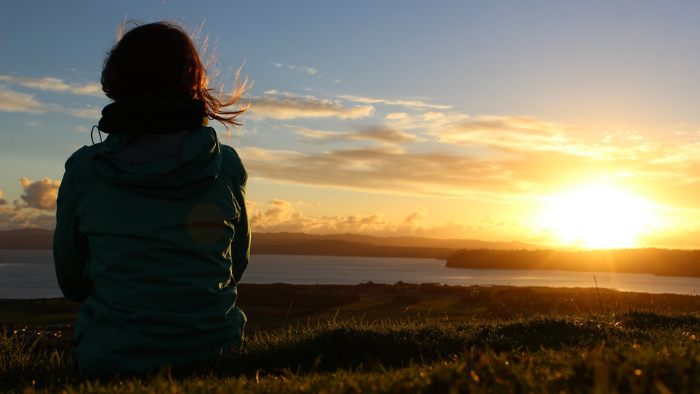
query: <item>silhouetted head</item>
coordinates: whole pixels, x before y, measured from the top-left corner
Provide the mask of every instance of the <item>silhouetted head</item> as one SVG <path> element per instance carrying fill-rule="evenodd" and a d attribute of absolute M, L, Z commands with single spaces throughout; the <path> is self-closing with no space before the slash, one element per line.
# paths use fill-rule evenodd
<path fill-rule="evenodd" d="M 210 80 L 206 69 L 191 38 L 180 26 L 167 22 L 158 22 L 141 25 L 134 23 L 136 27 L 123 33 L 114 47 L 107 53 L 101 77 L 102 89 L 108 97 L 116 102 L 132 99 L 137 99 L 145 94 L 174 93 L 205 101 L 207 117 L 222 122 L 226 127 L 239 125 L 235 118 L 248 107 L 235 110 L 225 108 L 234 104 L 247 91 L 246 80 L 242 85 L 238 85 L 238 73 L 233 86 L 233 92 L 224 99 L 220 93 L 215 98 L 208 87 Z"/>
<path fill-rule="evenodd" d="M 144 93 L 178 93 L 191 98 L 203 99 L 203 93 L 206 89 L 206 70 L 191 39 L 183 29 L 167 22 L 158 22 L 135 27 L 125 33 L 114 47 L 109 51 L 104 64 L 101 81 L 103 90 L 110 99 L 117 101 L 138 97 Z"/>

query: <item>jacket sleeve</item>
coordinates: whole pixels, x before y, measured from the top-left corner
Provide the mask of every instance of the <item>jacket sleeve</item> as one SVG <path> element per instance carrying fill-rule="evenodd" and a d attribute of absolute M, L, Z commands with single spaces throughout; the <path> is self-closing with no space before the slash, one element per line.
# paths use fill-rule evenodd
<path fill-rule="evenodd" d="M 76 189 L 80 183 L 72 174 L 71 168 L 76 154 L 66 162 L 66 171 L 59 189 L 57 202 L 56 225 L 53 241 L 53 251 L 56 275 L 59 286 L 62 292 L 67 299 L 74 302 L 83 302 L 90 294 L 94 286 L 92 281 L 86 275 L 87 262 L 90 255 L 89 246 L 86 236 L 78 231 L 81 221 L 80 213 L 81 201 L 84 193 Z"/>
<path fill-rule="evenodd" d="M 232 147 L 224 145 L 222 147 L 224 152 L 223 171 L 227 175 L 229 182 L 229 186 L 233 199 L 232 203 L 238 207 L 238 217 L 233 220 L 234 226 L 234 235 L 230 247 L 230 255 L 232 264 L 231 269 L 232 276 L 236 283 L 240 281 L 248 265 L 250 255 L 251 235 L 245 199 L 246 195 L 246 187 L 248 175 L 238 154 Z"/>
<path fill-rule="evenodd" d="M 243 170 L 243 183 L 233 189 L 233 195 L 240 209 L 240 214 L 235 227 L 235 233 L 231 245 L 232 273 L 237 284 L 240 281 L 248 265 L 250 254 L 251 234 L 245 201 L 245 196 L 247 177 L 247 173 Z"/>

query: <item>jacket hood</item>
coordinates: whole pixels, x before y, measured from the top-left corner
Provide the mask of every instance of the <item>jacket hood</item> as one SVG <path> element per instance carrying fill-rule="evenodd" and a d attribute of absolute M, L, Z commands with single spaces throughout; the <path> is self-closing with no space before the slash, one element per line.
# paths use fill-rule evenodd
<path fill-rule="evenodd" d="M 188 132 L 173 133 L 163 140 L 163 144 L 175 144 L 170 152 L 161 152 L 146 158 L 138 154 L 126 160 L 122 150 L 131 148 L 135 145 L 143 145 L 145 140 L 139 134 L 132 132 L 122 132 L 110 134 L 106 140 L 98 146 L 92 158 L 95 169 L 110 182 L 123 189 L 142 195 L 172 200 L 186 198 L 196 193 L 202 188 L 215 181 L 221 171 L 222 157 L 221 146 L 213 128 L 203 126 Z"/>

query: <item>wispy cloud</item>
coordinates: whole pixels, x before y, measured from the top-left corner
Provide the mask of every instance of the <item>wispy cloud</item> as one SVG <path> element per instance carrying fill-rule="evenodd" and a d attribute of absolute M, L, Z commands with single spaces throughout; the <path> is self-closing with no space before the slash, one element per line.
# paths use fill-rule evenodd
<path fill-rule="evenodd" d="M 263 118 L 288 119 L 307 118 L 336 117 L 340 119 L 356 119 L 370 116 L 374 113 L 374 109 L 371 105 L 365 106 L 344 107 L 338 100 L 321 99 L 313 96 L 296 94 L 272 90 L 265 92 L 265 96 L 249 98 L 251 115 Z"/>
<path fill-rule="evenodd" d="M 239 148 L 241 153 L 252 176 L 283 182 L 290 182 L 316 186 L 334 187 L 365 191 L 416 195 L 478 197 L 499 198 L 494 194 L 511 191 L 515 187 L 512 180 L 505 179 L 513 176 L 511 168 L 503 163 L 486 161 L 443 152 L 423 153 L 410 153 L 398 147 L 374 147 L 332 150 L 316 153 L 292 153 L 261 149 Z"/>
<path fill-rule="evenodd" d="M 295 131 L 296 133 L 316 140 L 337 141 L 360 140 L 374 141 L 391 144 L 414 143 L 425 141 L 413 134 L 407 133 L 396 129 L 374 126 L 376 127 L 367 127 L 357 131 L 351 132 L 337 132 L 318 130 L 307 129 L 303 128 Z"/>
<path fill-rule="evenodd" d="M 379 142 L 385 145 L 301 153 L 279 152 L 257 148 L 253 157 L 245 157 L 249 169 L 254 176 L 277 181 L 375 192 L 420 195 L 463 197 L 487 200 L 508 201 L 523 199 L 534 199 L 553 190 L 573 177 L 589 178 L 594 171 L 613 175 L 620 164 L 609 159 L 612 154 L 622 155 L 624 151 L 607 146 L 590 146 L 571 139 L 568 135 L 570 127 L 528 117 L 471 116 L 457 113 L 428 112 L 415 115 L 404 113 L 392 113 L 385 117 L 382 125 L 367 127 L 351 132 L 343 132 L 298 128 L 295 132 L 306 137 L 312 142 L 362 140 Z M 436 136 L 429 147 L 414 145 L 410 151 L 395 145 L 427 141 L 401 129 L 420 130 L 426 134 Z M 636 175 L 641 172 L 640 163 L 629 157 L 626 170 Z M 446 148 L 440 149 L 440 142 Z"/>
<path fill-rule="evenodd" d="M 8 112 L 21 112 L 36 113 L 51 112 L 51 106 L 40 102 L 34 98 L 34 95 L 17 92 L 6 88 L 0 85 L 0 110 Z"/>
<path fill-rule="evenodd" d="M 317 74 L 318 70 L 314 68 L 306 66 L 287 65 L 280 63 L 273 63 L 277 68 L 287 67 L 287 68 L 312 75 Z"/>
<path fill-rule="evenodd" d="M 395 128 L 407 130 L 418 129 L 424 129 L 429 132 L 433 132 L 444 126 L 457 124 L 465 121 L 471 118 L 471 115 L 453 112 L 428 112 L 415 114 L 411 114 L 404 112 L 393 112 L 385 115 L 384 120 L 384 124 Z"/>
<path fill-rule="evenodd" d="M 104 98 L 105 97 L 100 84 L 94 83 L 86 84 L 72 83 L 68 84 L 60 79 L 50 77 L 42 78 L 20 77 L 12 75 L 0 75 L 0 81 L 9 84 L 14 84 L 29 88 L 47 91 L 60 92 Z"/>
<path fill-rule="evenodd" d="M 241 153 L 252 176 L 279 182 L 393 194 L 460 197 L 498 202 L 539 201 L 546 196 L 585 182 L 606 181 L 627 185 L 657 204 L 692 209 L 700 208 L 694 193 L 700 185 L 700 142 L 681 145 L 666 144 L 648 139 L 627 141 L 625 146 L 606 144 L 587 144 L 566 136 L 567 127 L 529 119 L 492 119 L 486 121 L 477 117 L 475 123 L 459 125 L 454 134 L 438 134 L 444 137 L 459 137 L 458 141 L 446 140 L 444 150 L 419 146 L 407 149 L 394 145 L 336 149 L 305 153 L 241 147 Z M 367 138 L 359 133 L 340 133 L 300 128 L 297 132 L 310 138 L 322 140 Z M 375 136 L 367 139 L 382 141 Z M 487 128 L 492 135 L 483 133 Z"/>
<path fill-rule="evenodd" d="M 460 122 L 449 124 L 444 124 L 430 132 L 445 143 L 472 146 L 489 146 L 505 149 L 528 150 L 559 150 L 570 141 L 566 136 L 568 127 L 524 116 L 517 117 L 495 116 L 480 116 L 467 119 Z"/>
<path fill-rule="evenodd" d="M 378 99 L 374 98 L 364 97 L 349 95 L 342 95 L 338 96 L 344 99 L 349 101 L 365 103 L 372 104 L 380 104 L 398 106 L 415 107 L 422 108 L 445 109 L 449 109 L 454 106 L 449 105 L 429 104 L 422 101 L 416 100 L 398 100 Z"/>
<path fill-rule="evenodd" d="M 0 85 L 0 111 L 11 112 L 20 112 L 36 114 L 47 113 L 61 113 L 77 117 L 91 119 L 99 119 L 101 115 L 101 109 L 87 107 L 89 108 L 82 109 L 68 108 L 55 104 L 46 104 L 35 99 L 33 94 L 28 94 L 14 91 Z"/>

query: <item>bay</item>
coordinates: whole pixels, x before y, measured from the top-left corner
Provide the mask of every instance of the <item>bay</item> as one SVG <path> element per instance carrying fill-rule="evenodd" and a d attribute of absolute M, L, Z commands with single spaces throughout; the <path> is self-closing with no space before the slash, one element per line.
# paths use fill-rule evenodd
<path fill-rule="evenodd" d="M 409 283 L 440 283 L 454 285 L 497 285 L 563 287 L 595 287 L 594 275 L 599 287 L 627 291 L 655 293 L 693 294 L 700 291 L 700 278 L 654 276 L 650 274 L 638 274 L 544 270 L 503 270 L 446 268 L 444 260 L 428 259 L 328 256 L 252 255 L 249 266 L 241 283 L 339 284 L 350 285 L 369 282 L 391 284 L 401 281 Z M 0 299 L 21 299 L 62 297 L 56 282 L 51 250 L 0 250 Z"/>

